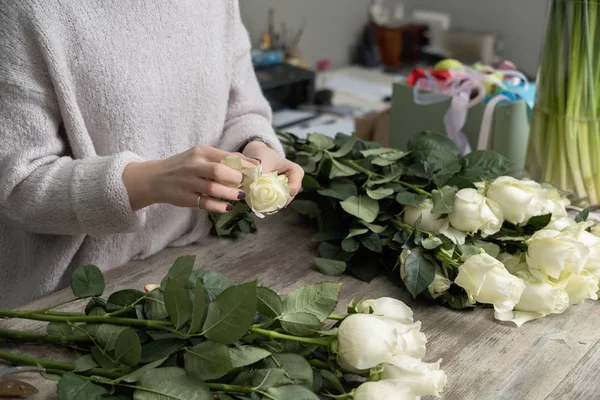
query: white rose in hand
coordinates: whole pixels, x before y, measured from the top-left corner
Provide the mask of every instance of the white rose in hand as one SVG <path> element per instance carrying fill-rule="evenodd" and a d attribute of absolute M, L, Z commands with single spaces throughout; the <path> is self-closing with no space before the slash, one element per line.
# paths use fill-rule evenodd
<path fill-rule="evenodd" d="M 352 372 L 367 370 L 376 366 L 390 359 L 398 344 L 397 333 L 395 328 L 384 320 L 375 316 L 364 314 L 354 314 L 345 318 L 340 325 L 338 329 L 338 359 L 340 366 Z"/>
<path fill-rule="evenodd" d="M 458 275 L 454 283 L 463 288 L 467 293 L 471 301 L 494 305 L 494 309 L 498 312 L 506 312 L 512 310 L 519 301 L 525 288 L 523 281 L 517 277 L 510 274 L 501 262 L 492 257 L 484 253 L 469 257 L 464 264 L 460 266 Z"/>
<path fill-rule="evenodd" d="M 447 383 L 447 377 L 444 371 L 440 369 L 441 360 L 436 363 L 425 363 L 418 359 L 412 357 L 399 355 L 401 356 L 395 356 L 388 362 L 383 365 L 383 370 L 381 373 L 381 379 L 385 380 L 392 380 L 397 382 L 401 382 L 412 390 L 417 396 L 439 396 Z"/>
<path fill-rule="evenodd" d="M 526 271 L 522 271 L 517 274 L 522 280 L 525 285 L 525 289 L 519 301 L 512 311 L 508 310 L 504 312 L 496 312 L 495 316 L 497 320 L 514 322 L 518 327 L 529 321 L 544 317 L 550 314 L 558 314 L 563 312 L 569 307 L 569 296 L 563 287 L 539 280 Z"/>
<path fill-rule="evenodd" d="M 541 214 L 543 205 L 539 202 L 545 198 L 544 189 L 537 182 L 526 180 L 520 180 L 507 176 L 501 176 L 491 183 L 487 192 L 487 197 L 495 202 L 499 207 L 502 212 L 504 219 L 514 224 L 523 224 L 528 222 L 530 218 Z"/>
<path fill-rule="evenodd" d="M 528 242 L 528 246 L 527 263 L 532 274 L 541 281 L 546 281 L 548 276 L 555 279 L 559 279 L 563 271 L 575 274 L 581 273 L 588 259 L 589 249 L 585 244 L 579 241 L 569 232 L 561 232 L 547 229 L 543 229 L 535 233 Z"/>
<path fill-rule="evenodd" d="M 413 310 L 401 301 L 396 299 L 384 297 L 374 300 L 365 300 L 357 307 L 359 312 L 365 314 L 369 314 L 371 313 L 376 316 L 382 317 L 386 320 L 393 320 L 402 323 L 409 324 L 413 322 Z"/>
<path fill-rule="evenodd" d="M 419 397 L 408 387 L 401 381 L 388 380 L 382 380 L 384 381 L 371 382 L 367 382 L 360 385 L 353 393 L 353 400 L 359 400 L 419 400 Z"/>
<path fill-rule="evenodd" d="M 261 175 L 249 185 L 243 187 L 246 193 L 246 201 L 259 218 L 264 218 L 265 215 L 269 215 L 277 212 L 286 206 L 290 198 L 290 194 L 287 177 L 284 175 L 278 175 L 276 171 L 268 174 Z"/>
<path fill-rule="evenodd" d="M 501 229 L 503 221 L 502 213 L 497 204 L 483 196 L 476 189 L 461 189 L 456 195 L 453 212 L 449 216 L 449 220 L 452 226 L 461 231 L 469 233 L 475 233 L 479 231 L 488 236 L 496 233 Z"/>

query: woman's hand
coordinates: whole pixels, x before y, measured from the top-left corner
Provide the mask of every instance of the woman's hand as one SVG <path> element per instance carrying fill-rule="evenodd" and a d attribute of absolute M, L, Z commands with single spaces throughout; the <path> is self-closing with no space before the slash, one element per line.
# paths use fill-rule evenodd
<path fill-rule="evenodd" d="M 153 204 L 162 203 L 171 204 L 176 206 L 194 208 L 198 206 L 198 198 L 202 196 L 199 207 L 208 211 L 223 213 L 231 210 L 232 206 L 228 203 L 216 199 L 242 200 L 246 197 L 243 192 L 227 185 L 238 185 L 243 181 L 243 175 L 239 172 L 220 163 L 225 157 L 238 155 L 248 167 L 258 163 L 238 153 L 231 153 L 207 146 L 197 146 L 185 152 L 163 160 L 130 164 L 124 169 L 123 180 L 128 192 L 132 208 L 138 210 Z"/>
<path fill-rule="evenodd" d="M 292 198 L 297 195 L 302 185 L 302 181 L 304 176 L 304 171 L 300 166 L 288 160 L 262 142 L 255 141 L 249 143 L 244 149 L 243 154 L 249 158 L 259 160 L 262 165 L 262 169 L 263 173 L 268 173 L 276 170 L 280 174 L 285 174 L 288 178 L 288 185 L 290 190 L 290 194 Z"/>

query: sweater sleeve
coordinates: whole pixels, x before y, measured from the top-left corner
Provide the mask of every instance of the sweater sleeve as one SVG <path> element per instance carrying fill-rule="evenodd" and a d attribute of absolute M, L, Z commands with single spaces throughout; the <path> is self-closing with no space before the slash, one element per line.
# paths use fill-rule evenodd
<path fill-rule="evenodd" d="M 229 97 L 228 110 L 224 130 L 219 147 L 227 151 L 239 151 L 244 144 L 253 137 L 258 137 L 267 142 L 269 146 L 283 155 L 283 149 L 272 127 L 272 111 L 260 88 L 251 60 L 251 44 L 248 33 L 241 20 L 238 0 L 233 0 L 233 69 Z"/>
<path fill-rule="evenodd" d="M 127 152 L 105 157 L 92 157 L 76 160 L 71 156 L 67 137 L 62 126 L 61 112 L 48 71 L 38 44 L 39 39 L 26 11 L 19 9 L 18 2 L 9 3 L 8 7 L 0 13 L 0 219 L 6 223 L 34 233 L 53 234 L 104 234 L 135 231 L 144 224 L 145 212 L 134 212 L 131 207 L 126 189 L 122 180 L 123 169 L 129 163 L 142 160 L 137 155 Z"/>

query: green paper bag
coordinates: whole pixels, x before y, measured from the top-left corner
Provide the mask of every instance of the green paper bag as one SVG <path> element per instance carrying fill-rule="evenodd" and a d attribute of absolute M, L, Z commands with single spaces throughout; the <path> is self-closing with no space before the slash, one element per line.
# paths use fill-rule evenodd
<path fill-rule="evenodd" d="M 444 117 L 451 104 L 450 95 L 446 100 L 433 104 L 425 105 L 415 104 L 413 89 L 402 82 L 394 84 L 391 109 L 389 140 L 389 146 L 395 148 L 406 149 L 408 142 L 414 134 L 427 130 L 445 134 Z M 488 150 L 496 151 L 515 163 L 516 170 L 520 171 L 524 169 L 530 128 L 530 112 L 526 101 L 523 100 L 509 103 L 497 105 L 494 110 Z M 468 110 L 467 121 L 462 131 L 468 139 L 472 149 L 476 151 L 485 108 L 485 104 L 480 103 Z"/>

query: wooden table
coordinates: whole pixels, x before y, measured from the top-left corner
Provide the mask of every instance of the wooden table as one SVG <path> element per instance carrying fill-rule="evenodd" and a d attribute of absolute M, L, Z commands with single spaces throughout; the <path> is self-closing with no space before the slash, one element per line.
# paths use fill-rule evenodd
<path fill-rule="evenodd" d="M 592 301 L 570 309 L 562 315 L 531 322 L 519 329 L 493 321 L 493 312 L 489 309 L 470 312 L 455 312 L 439 306 L 416 304 L 407 294 L 383 276 L 368 285 L 349 276 L 337 278 L 325 277 L 314 270 L 312 261 L 316 247 L 310 240 L 314 231 L 290 211 L 259 222 L 259 233 L 246 235 L 235 242 L 226 239 L 208 238 L 201 245 L 176 249 L 168 249 L 148 260 L 130 263 L 107 273 L 107 293 L 126 288 L 141 288 L 144 283 L 158 283 L 177 256 L 197 254 L 197 267 L 212 268 L 239 283 L 256 280 L 282 293 L 286 293 L 301 285 L 325 281 L 339 281 L 343 283 L 339 311 L 343 311 L 348 302 L 354 298 L 372 298 L 391 296 L 402 299 L 414 309 L 415 319 L 423 321 L 423 329 L 429 340 L 426 360 L 431 362 L 443 357 L 442 366 L 450 379 L 442 399 L 453 400 L 485 400 L 489 399 L 524 400 L 548 399 L 589 400 L 600 399 L 600 382 L 597 371 L 600 366 L 600 306 Z M 20 346 L 12 350 L 28 353 L 38 357 L 69 359 L 69 355 L 52 348 L 36 346 Z M 55 399 L 55 383 L 46 381 L 31 373 L 21 377 L 39 387 L 41 393 L 33 399 Z M 66 289 L 31 304 L 26 308 L 42 308 L 68 299 L 71 293 Z M 29 321 L 3 321 L 0 326 L 15 329 L 43 329 L 43 325 Z"/>

